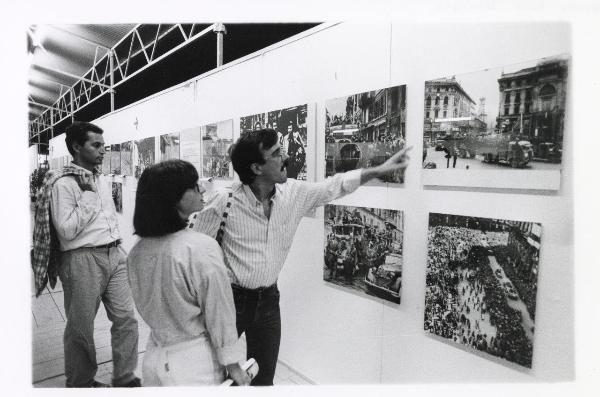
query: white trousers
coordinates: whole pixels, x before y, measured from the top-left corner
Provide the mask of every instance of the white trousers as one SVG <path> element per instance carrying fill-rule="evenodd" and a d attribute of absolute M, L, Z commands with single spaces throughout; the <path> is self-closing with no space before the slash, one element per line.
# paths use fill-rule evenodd
<path fill-rule="evenodd" d="M 217 385 L 225 381 L 225 369 L 217 360 L 216 355 L 208 337 L 204 337 L 164 347 L 157 346 L 150 336 L 148 341 L 142 367 L 143 385 L 151 387 L 156 386 L 168 386 Z"/>

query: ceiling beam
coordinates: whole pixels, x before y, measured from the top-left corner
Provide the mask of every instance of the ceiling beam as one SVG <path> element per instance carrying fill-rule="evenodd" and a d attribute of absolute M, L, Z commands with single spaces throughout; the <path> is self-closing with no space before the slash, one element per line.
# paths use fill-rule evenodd
<path fill-rule="evenodd" d="M 36 69 L 47 72 L 54 73 L 70 77 L 74 79 L 83 81 L 100 86 L 104 88 L 111 88 L 109 85 L 103 84 L 93 80 L 67 72 L 47 67 L 39 65 L 35 65 Z"/>
<path fill-rule="evenodd" d="M 70 35 L 80 40 L 96 46 L 108 51 L 110 50 L 110 48 L 103 45 L 102 44 L 90 39 L 84 37 L 78 34 L 62 28 L 52 25 L 45 25 L 53 29 Z"/>

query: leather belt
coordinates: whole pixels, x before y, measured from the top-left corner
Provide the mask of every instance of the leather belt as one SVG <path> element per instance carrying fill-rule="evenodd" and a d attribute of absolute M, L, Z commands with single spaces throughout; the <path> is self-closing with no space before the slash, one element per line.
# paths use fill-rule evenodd
<path fill-rule="evenodd" d="M 93 247 L 93 248 L 98 249 L 103 249 L 115 247 L 119 246 L 121 244 L 121 240 L 119 239 L 116 240 L 110 243 L 98 246 Z"/>

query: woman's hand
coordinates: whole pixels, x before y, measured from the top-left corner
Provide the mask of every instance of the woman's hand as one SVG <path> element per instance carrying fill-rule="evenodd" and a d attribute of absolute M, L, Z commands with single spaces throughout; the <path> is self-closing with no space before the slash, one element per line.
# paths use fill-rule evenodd
<path fill-rule="evenodd" d="M 230 378 L 234 381 L 236 385 L 241 386 L 245 386 L 249 385 L 251 380 L 247 373 L 242 369 L 238 363 L 234 363 L 226 366 L 226 368 Z"/>

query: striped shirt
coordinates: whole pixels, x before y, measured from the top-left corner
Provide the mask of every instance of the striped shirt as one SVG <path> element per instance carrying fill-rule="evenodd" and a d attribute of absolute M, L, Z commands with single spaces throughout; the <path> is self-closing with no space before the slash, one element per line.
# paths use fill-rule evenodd
<path fill-rule="evenodd" d="M 286 258 L 301 219 L 316 208 L 356 190 L 360 185 L 361 170 L 354 170 L 346 173 L 338 174 L 319 183 L 309 183 L 289 178 L 285 184 L 276 184 L 274 194 L 271 199 L 272 203 L 270 219 L 265 216 L 261 202 L 256 198 L 249 186 L 235 181 L 231 188 L 216 191 L 209 199 L 204 209 L 192 218 L 190 227 L 211 236 L 216 236 L 228 199 L 229 192 L 232 192 L 231 207 L 228 212 L 222 243 L 222 248 L 232 283 L 251 289 L 273 285 L 277 280 Z"/>

